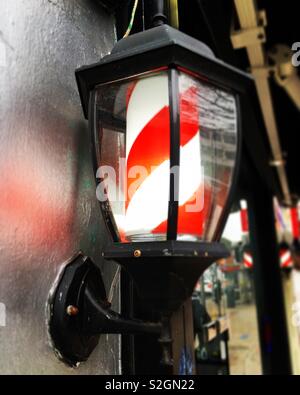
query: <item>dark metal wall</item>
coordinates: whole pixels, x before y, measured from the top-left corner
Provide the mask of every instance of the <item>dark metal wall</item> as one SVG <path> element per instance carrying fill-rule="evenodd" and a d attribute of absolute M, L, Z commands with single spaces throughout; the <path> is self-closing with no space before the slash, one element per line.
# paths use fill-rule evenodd
<path fill-rule="evenodd" d="M 108 289 L 116 268 L 110 264 L 103 264 L 100 257 L 101 247 L 106 241 L 95 194 L 95 186 L 90 158 L 87 125 L 83 118 L 73 72 L 76 67 L 94 62 L 110 50 L 115 40 L 114 21 L 94 0 L 0 0 L 0 231 L 0 374 L 78 374 L 117 373 L 119 369 L 119 340 L 117 336 L 102 336 L 100 343 L 87 363 L 74 370 L 67 367 L 56 358 L 49 343 L 46 321 L 46 304 L 49 291 L 64 262 L 80 249 L 101 265 Z M 118 309 L 118 291 L 114 305 Z"/>

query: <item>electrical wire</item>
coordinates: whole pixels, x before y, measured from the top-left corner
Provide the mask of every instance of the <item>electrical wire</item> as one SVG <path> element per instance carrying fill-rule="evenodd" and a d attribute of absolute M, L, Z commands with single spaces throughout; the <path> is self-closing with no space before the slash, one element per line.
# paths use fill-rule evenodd
<path fill-rule="evenodd" d="M 144 0 L 142 0 L 142 19 L 143 31 L 145 31 L 145 7 Z"/>
<path fill-rule="evenodd" d="M 137 7 L 138 5 L 138 1 L 140 0 L 135 0 L 135 1 L 132 12 L 129 24 L 127 29 L 123 37 L 124 38 L 128 37 L 131 31 L 133 24 L 136 12 Z"/>

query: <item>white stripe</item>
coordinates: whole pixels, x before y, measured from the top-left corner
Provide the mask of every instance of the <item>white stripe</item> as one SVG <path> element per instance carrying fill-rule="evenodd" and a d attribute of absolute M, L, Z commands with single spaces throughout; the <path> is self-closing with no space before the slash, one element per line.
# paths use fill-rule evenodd
<path fill-rule="evenodd" d="M 169 160 L 166 160 L 151 173 L 133 195 L 127 209 L 126 215 L 125 228 L 126 235 L 138 234 L 147 231 L 152 230 L 167 219 L 168 214 L 169 192 L 169 181 L 170 167 Z M 180 207 L 188 201 L 203 182 L 203 177 L 200 165 L 200 149 L 199 134 L 196 134 L 185 146 L 180 148 L 180 162 L 179 203 Z M 199 212 L 203 207 L 203 202 L 200 202 L 200 204 L 197 208 Z"/>
<path fill-rule="evenodd" d="M 291 258 L 291 254 L 290 251 L 287 250 L 284 254 L 280 256 L 280 259 L 282 263 L 286 261 Z"/>
<path fill-rule="evenodd" d="M 247 201 L 245 200 L 240 200 L 240 205 L 242 210 L 248 209 L 247 208 Z"/>
<path fill-rule="evenodd" d="M 244 253 L 244 261 L 246 261 L 246 262 L 251 264 L 253 263 L 253 259 L 251 255 L 247 253 Z"/>
<path fill-rule="evenodd" d="M 126 124 L 127 128 L 126 137 L 126 157 L 127 159 L 132 146 L 138 136 L 151 119 L 160 112 L 162 108 L 169 105 L 168 88 L 168 77 L 166 72 L 164 72 L 159 74 L 144 78 L 138 81 L 131 95 L 127 109 Z"/>

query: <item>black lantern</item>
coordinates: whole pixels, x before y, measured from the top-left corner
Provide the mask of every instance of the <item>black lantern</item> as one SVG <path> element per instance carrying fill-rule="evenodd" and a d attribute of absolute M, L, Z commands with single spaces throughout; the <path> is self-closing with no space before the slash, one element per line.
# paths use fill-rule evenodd
<path fill-rule="evenodd" d="M 104 252 L 105 259 L 113 259 L 126 267 L 141 286 L 146 299 L 157 299 L 154 304 L 161 309 L 164 302 L 174 309 L 183 296 L 176 298 L 179 293 L 177 285 L 167 290 L 164 273 L 183 271 L 183 278 L 191 271 L 196 274 L 192 281 L 183 281 L 186 288 L 182 291 L 186 298 L 190 293 L 197 278 L 211 262 L 227 254 L 226 250 L 218 243 L 228 212 L 238 162 L 240 135 L 239 97 L 252 82 L 246 74 L 217 60 L 206 45 L 168 26 L 164 25 L 134 35 L 117 43 L 111 54 L 105 57 L 97 64 L 76 70 L 76 75 L 84 113 L 90 124 L 94 157 L 94 163 L 98 181 L 97 194 L 105 220 L 112 236 L 113 243 Z M 156 291 L 145 295 L 149 286 Z"/>
<path fill-rule="evenodd" d="M 84 114 L 89 122 L 95 171 L 97 179 L 97 194 L 103 216 L 111 237 L 111 242 L 103 251 L 104 258 L 121 264 L 133 277 L 140 295 L 149 306 L 163 315 L 169 314 L 191 295 L 198 278 L 211 263 L 229 254 L 219 241 L 229 210 L 237 172 L 240 149 L 240 117 L 239 96 L 254 88 L 251 77 L 217 59 L 206 45 L 166 25 L 162 25 L 121 40 L 115 46 L 112 52 L 96 64 L 78 69 L 76 75 Z M 73 301 L 80 301 L 84 309 L 93 310 L 86 326 L 91 333 L 91 322 L 96 321 L 92 333 L 100 322 L 95 318 L 102 308 L 95 312 L 96 298 L 91 302 L 91 291 L 80 297 L 76 294 L 81 292 L 86 265 L 80 262 L 76 274 L 69 269 L 68 285 L 61 283 L 58 294 L 70 288 L 74 289 L 62 306 L 61 301 L 56 298 L 57 311 L 65 309 Z M 62 315 L 58 325 L 52 325 L 52 332 L 58 341 L 60 350 L 62 342 L 58 335 L 61 331 Z M 69 359 L 77 359 L 69 344 Z M 157 332 L 158 326 L 154 324 L 150 329 Z M 88 307 L 81 301 L 88 299 Z M 90 349 L 81 355 L 87 357 Z M 77 285 L 72 288 L 75 276 Z M 107 330 L 102 326 L 98 332 Z"/>

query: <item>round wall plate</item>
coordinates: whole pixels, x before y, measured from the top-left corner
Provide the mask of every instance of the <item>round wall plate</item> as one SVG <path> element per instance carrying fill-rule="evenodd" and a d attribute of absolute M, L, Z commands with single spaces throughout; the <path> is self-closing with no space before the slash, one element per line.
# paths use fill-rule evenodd
<path fill-rule="evenodd" d="M 106 300 L 106 293 L 102 277 L 100 272 L 90 258 L 79 253 L 65 268 L 58 283 L 57 287 L 50 299 L 49 304 L 50 317 L 49 320 L 49 331 L 56 354 L 67 364 L 73 366 L 77 366 L 79 362 L 85 361 L 97 345 L 100 337 L 99 335 L 90 335 L 83 333 L 82 329 L 83 315 L 83 304 L 84 290 L 88 284 L 93 287 L 99 300 Z"/>

